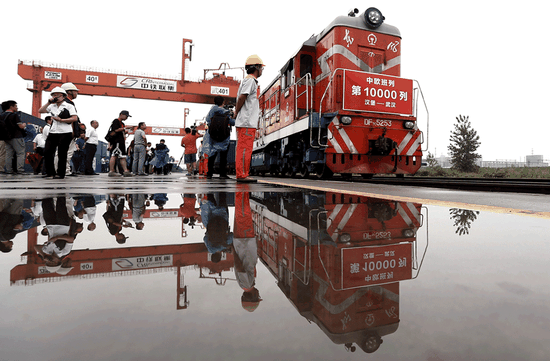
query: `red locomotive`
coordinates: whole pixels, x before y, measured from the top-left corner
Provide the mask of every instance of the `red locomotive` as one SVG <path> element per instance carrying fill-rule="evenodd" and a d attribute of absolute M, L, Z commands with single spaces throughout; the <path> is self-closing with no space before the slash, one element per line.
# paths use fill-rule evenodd
<path fill-rule="evenodd" d="M 257 174 L 265 174 L 307 177 L 311 174 L 321 178 L 326 178 L 337 172 L 345 178 L 357 173 L 367 178 L 375 174 L 414 174 L 421 166 L 423 135 L 417 125 L 417 101 L 420 88 L 417 82 L 400 77 L 401 51 L 401 35 L 397 28 L 384 23 L 384 18 L 377 8 L 369 8 L 360 17 L 356 8 L 347 15 L 338 17 L 319 34 L 308 39 L 283 67 L 279 74 L 262 93 L 260 97 L 261 118 L 252 160 L 252 171 Z"/>
<path fill-rule="evenodd" d="M 382 337 L 395 332 L 398 328 L 400 320 L 400 282 L 417 277 L 427 248 L 427 238 L 424 252 L 419 254 L 417 232 L 423 224 L 422 206 L 416 203 L 400 202 L 350 195 L 320 192 L 287 194 L 254 192 L 251 196 L 251 206 L 258 245 L 258 256 L 276 278 L 278 286 L 303 317 L 320 328 L 333 343 L 344 345 L 347 350 L 354 351 L 357 346 L 367 353 L 375 352 L 382 342 Z"/>

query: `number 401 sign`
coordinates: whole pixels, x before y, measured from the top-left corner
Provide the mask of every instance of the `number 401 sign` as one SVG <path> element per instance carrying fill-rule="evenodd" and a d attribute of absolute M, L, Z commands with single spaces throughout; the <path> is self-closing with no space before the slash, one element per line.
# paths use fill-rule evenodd
<path fill-rule="evenodd" d="M 219 87 L 211 86 L 211 94 L 217 95 L 228 96 L 229 94 L 229 88 L 227 87 Z"/>
<path fill-rule="evenodd" d="M 95 75 L 86 75 L 86 82 L 91 83 L 98 83 L 99 81 L 99 76 Z"/>

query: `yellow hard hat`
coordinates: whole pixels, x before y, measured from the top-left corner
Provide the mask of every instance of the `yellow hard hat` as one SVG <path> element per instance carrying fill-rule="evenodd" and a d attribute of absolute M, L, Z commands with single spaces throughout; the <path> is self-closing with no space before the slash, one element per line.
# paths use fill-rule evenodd
<path fill-rule="evenodd" d="M 246 61 L 245 65 L 255 65 L 257 64 L 265 66 L 265 65 L 262 60 L 258 55 L 255 54 L 250 56 L 246 59 Z"/>

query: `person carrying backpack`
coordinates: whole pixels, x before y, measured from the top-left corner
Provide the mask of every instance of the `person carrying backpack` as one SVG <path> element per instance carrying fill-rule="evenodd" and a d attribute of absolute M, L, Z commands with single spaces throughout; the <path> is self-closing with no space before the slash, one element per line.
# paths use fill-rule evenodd
<path fill-rule="evenodd" d="M 209 143 L 204 148 L 205 154 L 208 155 L 208 164 L 207 179 L 211 179 L 213 174 L 215 161 L 218 153 L 220 157 L 219 172 L 221 179 L 228 179 L 227 172 L 227 158 L 229 150 L 230 138 L 230 127 L 235 125 L 235 119 L 230 118 L 231 112 L 223 107 L 225 101 L 223 97 L 217 95 L 214 99 L 215 104 L 210 110 L 206 118 L 207 126 L 208 124 L 208 136 L 205 136 L 205 143 Z"/>
<path fill-rule="evenodd" d="M 2 109 L 5 113 L 2 113 L 0 121 L 5 128 L 3 132 L 6 152 L 6 161 L 5 166 L 6 170 L 6 174 L 14 174 L 27 175 L 24 170 L 25 154 L 25 142 L 24 138 L 26 134 L 25 128 L 27 124 L 21 122 L 18 112 L 18 107 L 16 102 L 12 100 L 9 100 L 2 103 Z M 14 156 L 16 159 L 16 165 L 17 169 L 13 170 L 13 162 Z"/>

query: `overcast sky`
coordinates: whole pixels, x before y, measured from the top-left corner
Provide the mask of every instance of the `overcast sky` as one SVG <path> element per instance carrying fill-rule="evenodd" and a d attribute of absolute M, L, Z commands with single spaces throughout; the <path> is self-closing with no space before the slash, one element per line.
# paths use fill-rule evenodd
<path fill-rule="evenodd" d="M 31 0 L 3 3 L 1 29 L 3 45 L 0 55 L 0 100 L 17 100 L 20 110 L 31 113 L 32 98 L 25 81 L 17 75 L 17 59 L 127 71 L 140 74 L 178 76 L 181 71 L 182 38 L 192 39 L 195 46 L 187 80 L 197 80 L 203 76 L 203 69 L 218 68 L 222 62 L 235 67 L 242 66 L 249 55 L 258 54 L 267 65 L 259 85 L 265 87 L 270 83 L 287 60 L 311 35 L 320 33 L 336 16 L 347 14 L 349 8 L 358 7 L 361 13 L 370 5 L 379 8 L 389 24 L 397 27 L 402 34 L 401 76 L 419 80 L 430 112 L 429 150 L 438 155 L 446 153 L 451 130 L 458 114 L 467 115 L 481 138 L 480 152 L 484 160 L 507 159 L 523 160 L 529 154 L 541 154 L 550 160 L 548 115 L 544 108 L 548 103 L 550 76 L 546 59 L 549 30 L 547 16 L 550 6 L 544 1 L 527 0 L 522 2 L 494 1 L 358 1 L 278 1 L 270 3 L 235 1 L 163 1 L 145 2 L 127 1 L 55 2 Z M 129 124 L 145 121 L 149 125 L 182 126 L 184 108 L 190 108 L 188 123 L 205 116 L 211 105 L 83 96 L 76 101 L 80 117 L 87 123 L 94 118 L 100 122 L 100 137 L 123 108 L 133 115 Z M 174 157 L 179 158 L 182 152 L 178 139 L 166 137 Z"/>

